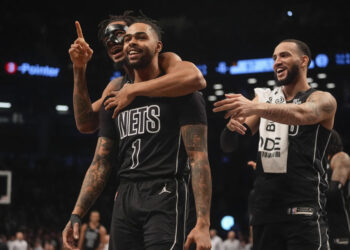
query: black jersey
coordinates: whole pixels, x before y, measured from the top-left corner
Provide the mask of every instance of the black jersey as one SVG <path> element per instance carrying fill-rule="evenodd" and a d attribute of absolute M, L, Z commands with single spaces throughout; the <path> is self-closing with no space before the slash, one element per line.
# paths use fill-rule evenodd
<path fill-rule="evenodd" d="M 186 96 L 175 98 L 160 98 L 138 97 L 128 106 L 119 113 L 116 119 L 111 118 L 112 112 L 105 111 L 102 107 L 100 114 L 100 127 L 99 136 L 108 137 L 117 141 L 117 158 L 119 167 L 118 174 L 121 180 L 154 179 L 152 178 L 182 176 L 189 167 L 187 154 L 181 136 L 181 126 L 191 124 L 206 124 L 207 122 L 204 99 L 199 91 Z"/>
<path fill-rule="evenodd" d="M 336 188 L 336 189 L 331 188 L 327 193 L 327 204 L 326 206 L 330 240 L 331 245 L 336 244 L 342 244 L 336 241 L 346 241 L 349 246 L 350 244 L 350 185 L 348 180 L 345 185 L 341 189 Z M 333 171 L 330 167 L 327 172 L 328 180 L 330 184 Z"/>
<path fill-rule="evenodd" d="M 260 152 L 258 152 L 256 173 L 254 204 L 253 213 L 253 224 L 270 223 L 299 217 L 294 215 L 315 215 L 319 216 L 323 214 L 325 203 L 325 192 L 327 188 L 325 151 L 330 137 L 330 131 L 318 124 L 289 126 L 288 145 L 287 172 L 282 174 L 280 173 L 264 173 L 261 158 Z M 303 104 L 307 99 L 315 90 L 311 88 L 304 92 L 300 92 L 288 103 Z"/>
<path fill-rule="evenodd" d="M 92 229 L 88 224 L 85 234 L 84 239 L 83 250 L 94 250 L 98 248 L 100 241 L 100 236 L 99 229 L 100 231 L 100 226 L 96 227 L 98 228 Z"/>

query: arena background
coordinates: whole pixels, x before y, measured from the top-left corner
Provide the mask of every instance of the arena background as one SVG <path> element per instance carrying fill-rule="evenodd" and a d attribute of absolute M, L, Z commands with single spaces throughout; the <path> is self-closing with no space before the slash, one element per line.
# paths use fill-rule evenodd
<path fill-rule="evenodd" d="M 273 50 L 279 41 L 286 38 L 296 38 L 304 41 L 310 46 L 315 66 L 309 71 L 310 84 L 318 89 L 331 92 L 339 103 L 334 127 L 341 133 L 347 153 L 350 146 L 349 120 L 350 100 L 350 8 L 346 6 L 345 1 L 208 1 L 111 1 L 77 2 L 49 1 L 45 2 L 31 1 L 10 1 L 4 0 L 0 6 L 0 170 L 9 170 L 12 174 L 11 204 L 0 204 L 0 233 L 9 236 L 20 230 L 24 230 L 28 238 L 43 234 L 45 238 L 58 237 L 69 217 L 80 188 L 86 170 L 92 159 L 97 139 L 96 134 L 88 135 L 80 134 L 75 127 L 72 102 L 72 67 L 67 50 L 76 37 L 74 21 L 79 19 L 86 40 L 94 50 L 94 55 L 88 66 L 88 86 L 92 100 L 96 100 L 115 71 L 102 46 L 97 39 L 97 24 L 111 14 L 120 14 L 125 10 L 139 10 L 158 21 L 164 31 L 164 51 L 171 51 L 196 64 L 204 72 L 208 87 L 202 91 L 207 102 L 209 125 L 209 154 L 213 179 L 213 194 L 211 219 L 212 227 L 218 229 L 220 235 L 225 237 L 226 233 L 220 226 L 221 217 L 231 214 L 235 219 L 235 230 L 247 234 L 247 198 L 253 184 L 254 172 L 247 164 L 247 160 L 256 160 L 257 136 L 242 142 L 238 152 L 226 154 L 220 150 L 219 136 L 226 123 L 222 115 L 211 112 L 213 99 L 221 100 L 223 92 L 239 92 L 249 97 L 253 97 L 253 88 L 259 86 L 269 87 L 273 78 L 272 72 L 257 73 L 265 70 L 270 60 L 248 61 L 248 66 L 239 69 L 234 75 L 230 74 L 247 59 L 271 58 Z M 109 229 L 114 194 L 117 184 L 114 172 L 108 186 L 94 206 L 102 215 L 101 222 Z M 1 176 L 0 197 L 6 199 L 6 180 Z M 35 67 L 47 67 L 59 74 L 50 74 L 49 70 L 35 71 Z M 31 65 L 34 71 L 28 70 Z"/>

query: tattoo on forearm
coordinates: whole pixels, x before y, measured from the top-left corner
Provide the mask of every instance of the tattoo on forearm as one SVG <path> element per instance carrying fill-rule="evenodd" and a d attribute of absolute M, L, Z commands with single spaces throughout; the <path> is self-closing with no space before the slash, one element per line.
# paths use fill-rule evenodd
<path fill-rule="evenodd" d="M 187 125 L 185 129 L 183 129 L 183 139 L 186 146 L 187 150 L 192 151 L 199 151 L 204 152 L 202 151 L 207 151 L 207 127 L 202 125 Z"/>
<path fill-rule="evenodd" d="M 74 71 L 74 81 L 73 100 L 74 114 L 76 122 L 81 125 L 81 124 L 85 124 L 89 122 L 93 122 L 95 113 L 94 115 L 92 108 L 91 102 L 86 84 L 85 74 L 85 70 L 78 70 Z"/>
<path fill-rule="evenodd" d="M 336 107 L 336 100 L 332 97 L 316 94 L 310 96 L 306 102 L 300 105 L 294 104 L 276 104 L 272 105 L 270 104 L 262 110 L 260 116 L 266 119 L 285 124 L 297 125 L 310 124 L 314 124 L 321 121 L 321 119 L 326 119 L 335 111 Z"/>
<path fill-rule="evenodd" d="M 85 123 L 93 121 L 95 117 L 94 118 L 95 115 L 92 109 L 90 98 L 87 96 L 86 96 L 79 94 L 75 94 L 73 98 L 74 112 L 75 118 L 78 123 Z"/>
<path fill-rule="evenodd" d="M 211 176 L 208 159 L 207 158 L 194 160 L 192 164 L 192 186 L 194 194 L 197 214 L 198 217 L 209 216 L 210 210 L 211 199 L 212 185 L 211 180 Z"/>
<path fill-rule="evenodd" d="M 208 220 L 209 219 L 211 199 L 212 188 L 210 168 L 208 159 L 207 150 L 207 127 L 203 125 L 187 125 L 182 128 L 182 134 L 184 143 L 190 160 L 192 177 L 192 186 L 194 194 L 197 214 L 198 217 L 204 217 Z"/>
<path fill-rule="evenodd" d="M 113 154 L 114 144 L 113 140 L 103 137 L 99 137 L 94 158 L 85 176 L 78 199 L 76 205 L 82 209 L 86 213 L 91 206 L 98 197 L 107 183 L 110 171 L 111 171 Z"/>

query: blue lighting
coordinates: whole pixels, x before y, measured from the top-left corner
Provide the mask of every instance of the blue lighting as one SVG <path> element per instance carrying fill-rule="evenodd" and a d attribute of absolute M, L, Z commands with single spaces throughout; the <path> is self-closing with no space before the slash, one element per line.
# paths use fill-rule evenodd
<path fill-rule="evenodd" d="M 221 221 L 221 226 L 224 230 L 228 231 L 232 229 L 231 228 L 235 225 L 234 218 L 233 216 L 224 216 Z"/>
<path fill-rule="evenodd" d="M 315 64 L 314 60 L 311 60 L 309 67 L 309 69 L 311 69 L 315 68 Z"/>
<path fill-rule="evenodd" d="M 111 77 L 110 80 L 111 81 L 116 78 L 121 77 L 121 72 L 119 71 L 115 71 Z"/>
<path fill-rule="evenodd" d="M 221 159 L 221 162 L 224 163 L 229 163 L 230 159 L 229 157 L 225 156 L 224 155 Z"/>
<path fill-rule="evenodd" d="M 258 73 L 273 72 L 273 64 L 274 62 L 272 58 L 259 58 L 261 59 L 256 59 L 238 60 L 236 66 L 231 66 L 229 71 L 231 75 L 247 74 Z"/>
<path fill-rule="evenodd" d="M 291 11 L 287 11 L 287 15 L 290 16 L 294 15 L 293 14 L 293 12 Z"/>
<path fill-rule="evenodd" d="M 219 62 L 217 67 L 216 68 L 216 72 L 222 74 L 226 74 L 229 69 L 226 64 L 226 63 L 222 61 L 220 62 Z"/>
<path fill-rule="evenodd" d="M 51 67 L 47 65 L 45 66 L 39 66 L 38 64 L 34 65 L 30 65 L 29 63 L 23 63 L 19 66 L 18 67 L 18 71 L 20 71 L 22 75 L 27 73 L 32 76 L 37 76 L 54 77 L 58 77 L 59 71 L 60 73 L 60 68 Z"/>
<path fill-rule="evenodd" d="M 207 74 L 207 65 L 205 64 L 201 64 L 203 65 L 196 65 L 199 70 L 200 70 L 205 77 Z"/>
<path fill-rule="evenodd" d="M 321 68 L 323 68 L 327 67 L 328 63 L 329 63 L 329 59 L 327 55 L 325 54 L 318 54 L 315 59 L 316 65 Z"/>
<path fill-rule="evenodd" d="M 341 54 L 336 54 L 335 56 L 335 60 L 337 65 L 350 65 L 350 53 L 339 53 Z"/>

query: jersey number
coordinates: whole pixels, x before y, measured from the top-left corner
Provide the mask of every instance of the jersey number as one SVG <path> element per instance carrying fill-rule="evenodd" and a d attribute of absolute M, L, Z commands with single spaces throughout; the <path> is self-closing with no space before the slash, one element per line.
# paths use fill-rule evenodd
<path fill-rule="evenodd" d="M 136 168 L 139 164 L 139 156 L 141 144 L 141 139 L 139 139 L 135 140 L 132 144 L 133 151 L 132 156 L 132 164 L 130 168 L 131 169 L 132 169 Z"/>

